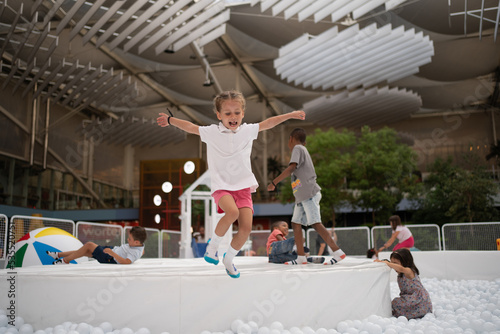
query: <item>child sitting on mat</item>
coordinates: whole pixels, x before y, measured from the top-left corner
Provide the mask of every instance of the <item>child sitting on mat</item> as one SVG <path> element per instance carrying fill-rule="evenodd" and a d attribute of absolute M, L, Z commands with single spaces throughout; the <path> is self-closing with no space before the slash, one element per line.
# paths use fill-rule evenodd
<path fill-rule="evenodd" d="M 84 256 L 94 258 L 100 263 L 113 264 L 130 264 L 136 261 L 143 255 L 144 249 L 144 243 L 147 237 L 146 231 L 143 227 L 137 226 L 133 226 L 130 231 L 127 240 L 128 243 L 120 246 L 110 247 L 112 246 L 100 246 L 92 242 L 85 243 L 82 247 L 77 250 L 62 252 L 52 252 L 48 251 L 45 253 L 54 258 L 53 265 L 69 264 L 71 261 Z"/>

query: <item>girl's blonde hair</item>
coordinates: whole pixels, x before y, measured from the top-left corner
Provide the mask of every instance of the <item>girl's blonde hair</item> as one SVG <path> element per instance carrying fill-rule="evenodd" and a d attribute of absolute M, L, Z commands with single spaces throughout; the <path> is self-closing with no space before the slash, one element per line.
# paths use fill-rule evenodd
<path fill-rule="evenodd" d="M 236 101 L 240 103 L 243 111 L 245 110 L 246 105 L 246 101 L 242 93 L 238 91 L 234 90 L 229 90 L 231 91 L 225 91 L 217 95 L 213 100 L 214 110 L 215 113 L 220 112 L 223 103 L 227 101 L 232 100 Z"/>

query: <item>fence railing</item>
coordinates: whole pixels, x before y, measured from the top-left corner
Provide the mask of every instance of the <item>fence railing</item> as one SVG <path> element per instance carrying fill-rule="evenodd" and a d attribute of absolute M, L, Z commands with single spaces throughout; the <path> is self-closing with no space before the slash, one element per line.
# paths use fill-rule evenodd
<path fill-rule="evenodd" d="M 143 258 L 157 258 L 161 257 L 162 252 L 162 248 L 161 235 L 160 230 L 152 228 L 145 228 L 147 236 L 147 241 L 145 245 Z M 122 244 L 127 242 L 128 234 L 132 227 L 133 226 L 127 226 L 124 228 L 124 232 L 122 236 Z"/>
<path fill-rule="evenodd" d="M 76 225 L 76 232 L 75 237 L 81 241 L 84 245 L 87 242 L 93 242 L 99 245 L 113 246 L 120 246 L 123 242 L 123 236 L 124 232 L 121 225 L 117 225 L 97 223 L 91 222 L 79 221 Z"/>
<path fill-rule="evenodd" d="M 73 235 L 83 243 L 91 241 L 101 245 L 117 246 L 125 243 L 130 226 L 124 228 L 119 225 L 80 221 L 76 223 L 70 220 L 48 218 L 33 216 L 12 216 L 10 220 L 4 215 L 0 213 L 0 260 L 5 260 L 8 246 L 8 237 L 12 234 L 17 241 L 30 231 L 43 227 L 56 227 L 64 230 Z M 500 238 L 500 222 L 481 222 L 477 223 L 461 223 L 445 224 L 440 228 L 437 224 L 407 225 L 415 239 L 415 248 L 421 251 L 452 250 L 497 250 L 496 240 Z M 371 229 L 365 226 L 359 227 L 339 227 L 335 228 L 337 243 L 349 256 L 365 256 L 368 249 L 372 247 L 380 247 L 391 237 L 392 231 L 391 226 L 376 226 Z M 145 245 L 145 258 L 178 258 L 180 254 L 181 231 L 162 230 L 151 228 L 146 228 L 148 238 Z M 253 230 L 250 235 L 242 250 L 242 255 L 249 255 L 266 256 L 266 246 L 270 230 Z M 306 244 L 310 249 L 310 255 L 316 255 L 318 251 L 317 234 L 314 228 L 302 233 Z M 289 237 L 293 236 L 293 231 L 289 229 Z M 331 234 L 333 229 L 327 229 Z"/>
<path fill-rule="evenodd" d="M 420 224 L 418 225 L 405 225 L 411 232 L 415 240 L 415 248 L 422 251 L 430 251 L 441 250 L 441 238 L 439 225 L 433 224 Z M 371 229 L 371 233 L 372 247 L 377 248 L 382 247 L 385 242 L 390 239 L 392 232 L 391 226 L 383 225 L 385 226 L 376 226 Z"/>
<path fill-rule="evenodd" d="M 7 227 L 8 223 L 8 219 L 6 215 L 0 214 L 0 260 L 4 260 L 6 256 L 7 250 L 7 237 L 8 229 Z"/>
<path fill-rule="evenodd" d="M 333 231 L 335 232 L 336 242 L 339 247 L 347 254 L 354 256 L 362 256 L 366 255 L 367 251 L 370 247 L 370 229 L 364 225 L 360 227 L 336 227 L 335 229 L 327 228 L 327 229 L 333 238 Z M 307 244 L 310 250 L 310 255 L 317 255 L 319 250 L 320 240 L 317 232 L 313 229 L 309 229 L 307 232 Z M 327 248 L 329 253 L 331 254 L 332 250 Z"/>
<path fill-rule="evenodd" d="M 161 230 L 161 258 L 179 258 L 180 256 L 181 231 Z"/>
<path fill-rule="evenodd" d="M 442 226 L 443 244 L 443 250 L 497 250 L 496 240 L 500 238 L 500 222 L 476 222 L 474 223 L 450 223 Z"/>

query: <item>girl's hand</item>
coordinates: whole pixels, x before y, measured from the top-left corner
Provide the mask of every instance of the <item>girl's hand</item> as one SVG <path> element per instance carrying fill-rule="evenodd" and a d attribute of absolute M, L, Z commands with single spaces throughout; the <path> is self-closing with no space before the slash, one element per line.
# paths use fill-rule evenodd
<path fill-rule="evenodd" d="M 275 186 L 271 183 L 270 183 L 267 188 L 268 191 L 274 191 L 275 190 Z"/>
<path fill-rule="evenodd" d="M 291 118 L 295 119 L 304 120 L 305 120 L 305 112 L 301 110 L 297 110 L 290 113 L 291 114 Z"/>
<path fill-rule="evenodd" d="M 164 113 L 159 113 L 160 116 L 157 119 L 157 124 L 162 127 L 164 127 L 169 126 L 168 121 L 168 115 Z"/>

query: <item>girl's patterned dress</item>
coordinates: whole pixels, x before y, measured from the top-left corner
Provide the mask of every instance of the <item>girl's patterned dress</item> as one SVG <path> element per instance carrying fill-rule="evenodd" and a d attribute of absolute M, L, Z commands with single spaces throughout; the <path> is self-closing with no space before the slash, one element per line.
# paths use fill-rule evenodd
<path fill-rule="evenodd" d="M 421 318 L 426 314 L 432 312 L 432 305 L 428 291 L 426 290 L 417 274 L 416 273 L 414 279 L 408 279 L 403 274 L 397 276 L 397 280 L 400 290 L 400 297 L 396 297 L 392 302 L 392 313 L 394 317 L 404 316 L 408 319 Z"/>

